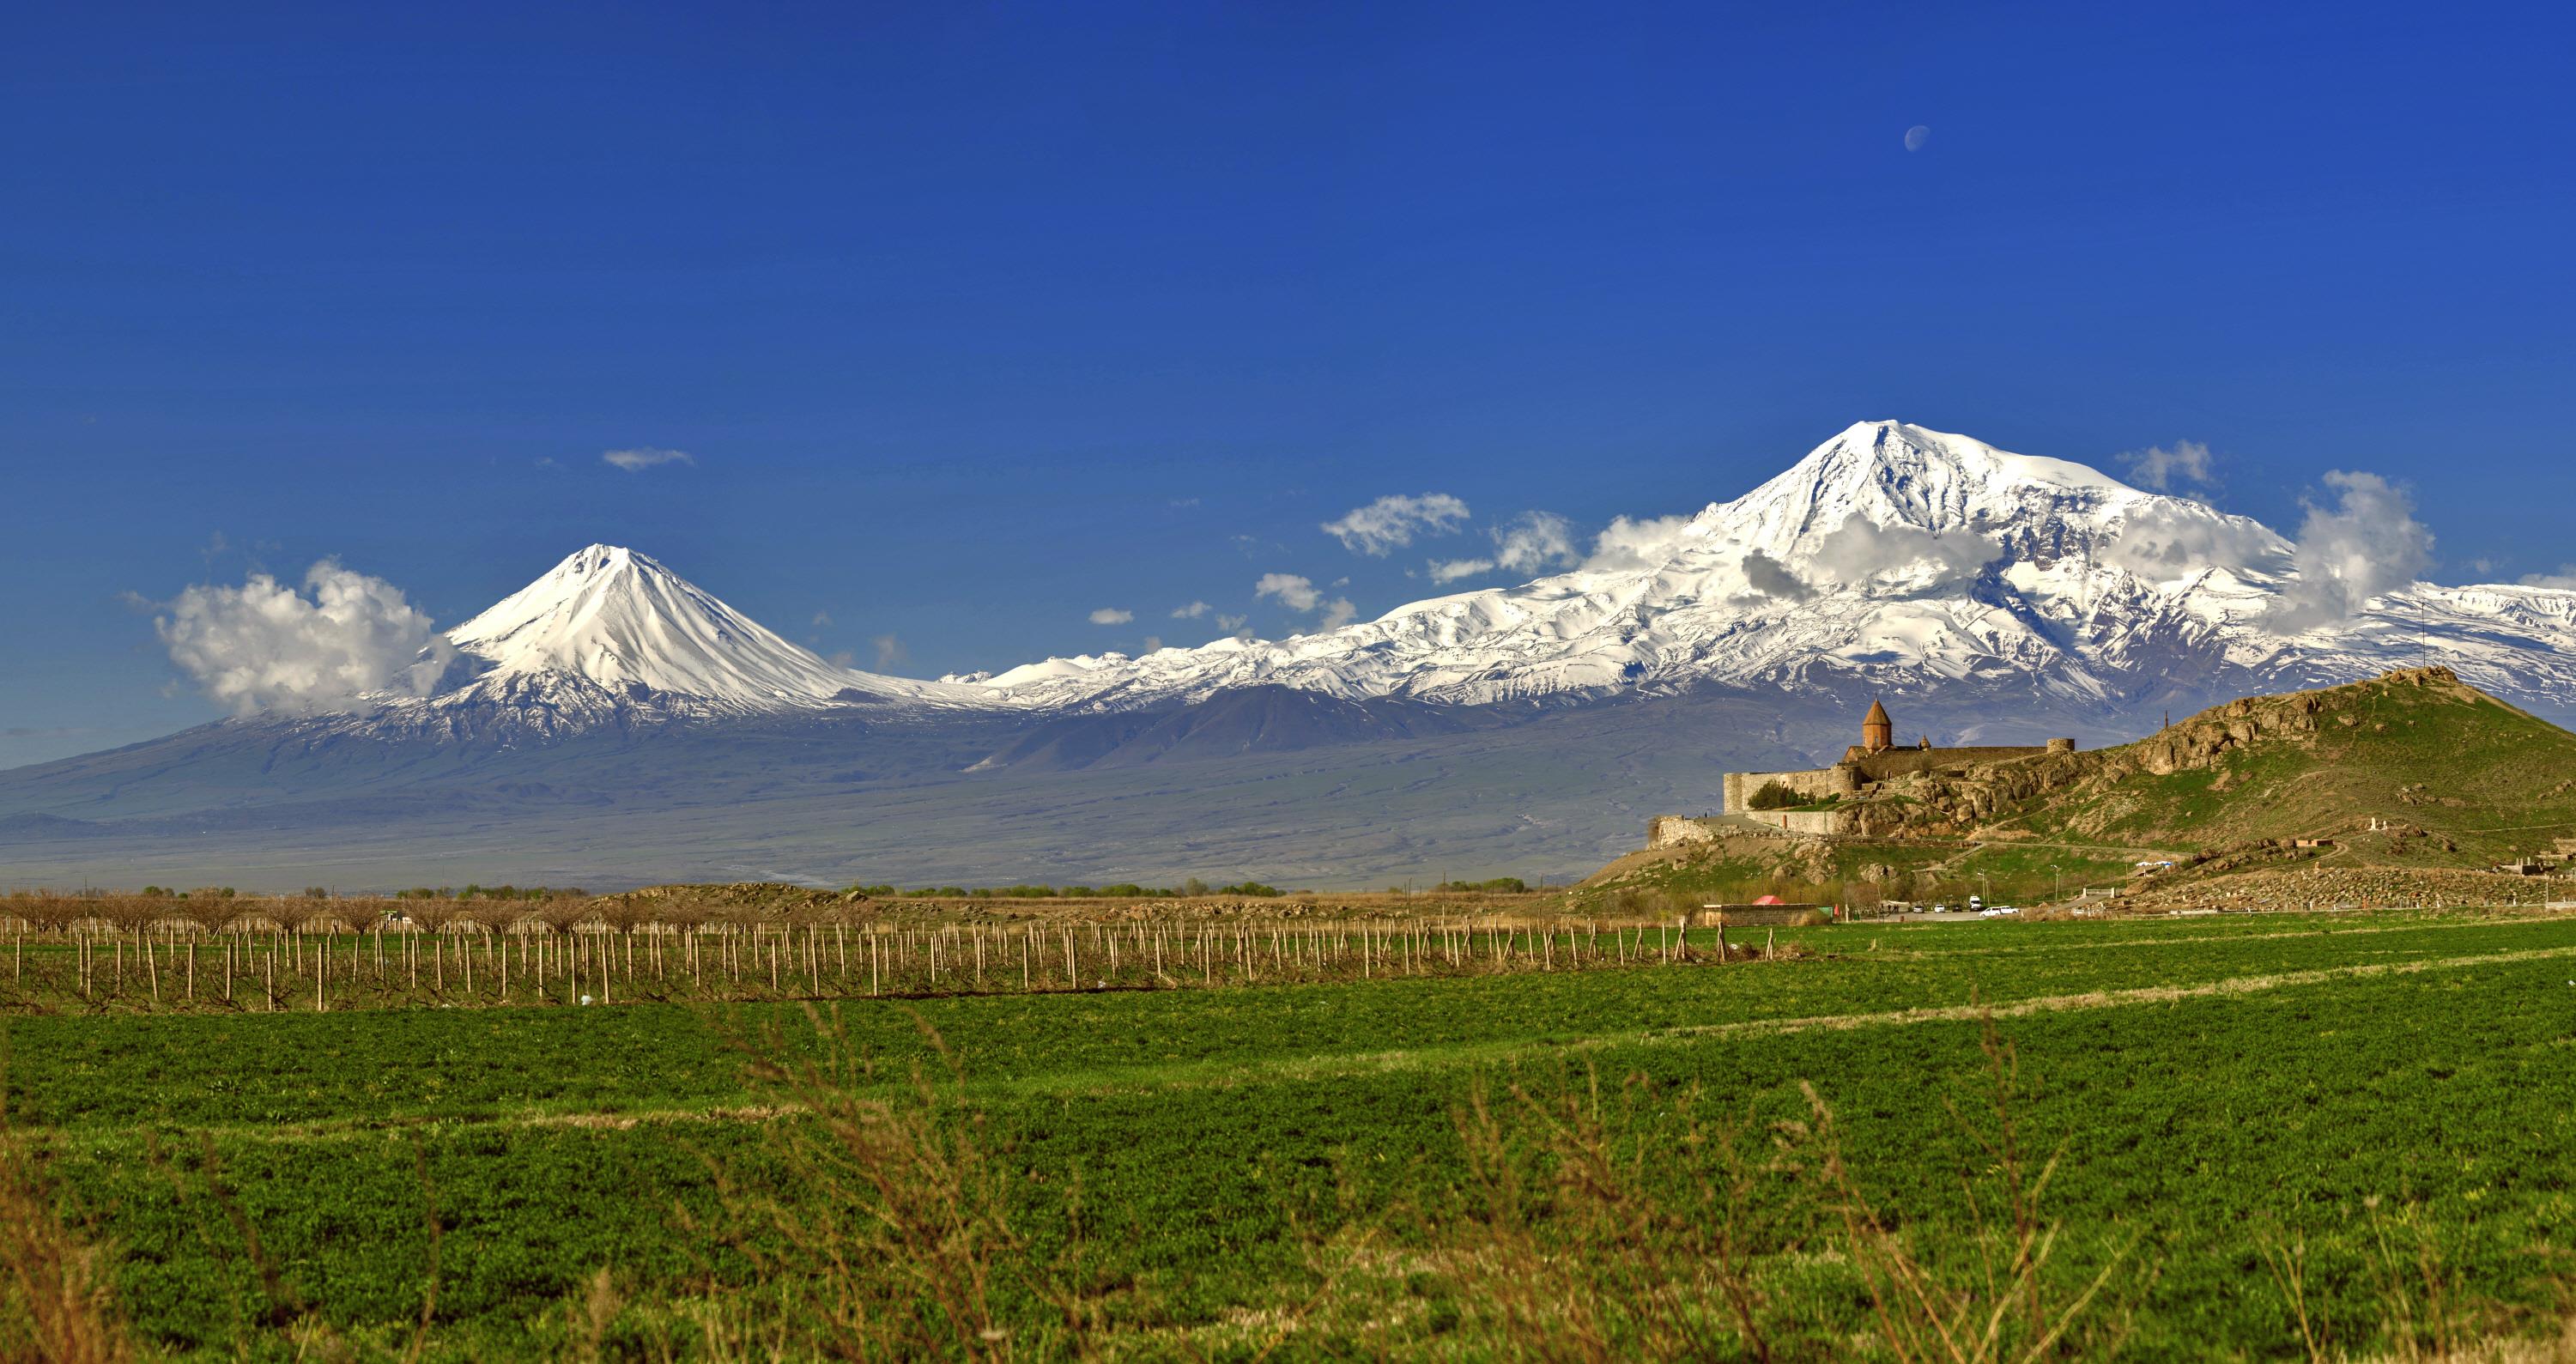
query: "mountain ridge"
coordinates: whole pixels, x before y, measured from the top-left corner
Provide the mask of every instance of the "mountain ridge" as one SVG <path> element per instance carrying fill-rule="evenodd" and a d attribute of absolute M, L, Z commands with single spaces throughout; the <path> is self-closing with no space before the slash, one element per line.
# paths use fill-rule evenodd
<path fill-rule="evenodd" d="M 2082 464 L 2001 450 L 1968 437 L 1895 421 L 1856 422 L 1749 492 L 1686 516 L 1613 525 L 1582 564 L 1524 582 L 1422 598 L 1367 620 L 1272 642 L 1227 637 L 1194 648 L 1054 657 L 994 673 L 919 681 L 847 669 L 783 638 L 641 552 L 594 543 L 443 636 L 454 658 L 429 696 L 373 694 L 353 709 L 276 722 L 336 733 L 506 744 L 774 713 L 1046 715 L 1141 710 L 1274 685 L 1346 700 L 1392 699 L 1441 705 L 1564 704 L 1709 686 L 1777 690 L 1790 696 L 1915 695 L 1973 680 L 2114 714 L 2371 676 L 2435 649 L 2475 685 L 2549 711 L 2576 712 L 2576 591 L 2492 584 L 2458 588 L 2415 582 L 2364 600 L 2341 618 L 2286 628 L 2302 585 L 2295 545 L 2259 523 L 2186 497 L 2139 489 Z"/>
<path fill-rule="evenodd" d="M 1714 806 L 1721 772 L 1811 766 L 1840 754 L 1875 696 L 1941 743 L 2126 742 L 2217 700 L 2355 681 L 2413 659 L 2422 638 L 2467 680 L 2537 714 L 2576 714 L 2576 591 L 2416 584 L 2362 602 L 2348 618 L 2293 632 L 2272 628 L 2299 579 L 2297 546 L 2255 522 L 2089 470 L 1899 423 L 1860 423 L 1740 497 L 1653 523 L 1618 523 L 1581 565 L 1513 585 L 1446 594 L 1311 636 L 1040 662 L 989 677 L 918 681 L 844 670 L 767 630 L 643 553 L 589 545 L 446 637 L 455 655 L 431 696 L 375 695 L 349 712 L 231 718 L 135 745 L 0 772 L 1 876 L 314 881 L 303 868 L 326 864 L 384 886 L 457 878 L 594 885 L 787 874 L 814 882 L 1261 879 L 1283 884 L 1370 884 L 1454 872 L 1577 875 L 1636 843 L 1646 816 Z"/>
<path fill-rule="evenodd" d="M 1048 708 L 1114 709 L 1169 696 L 1202 697 L 1233 686 L 1275 682 L 1345 696 L 1390 695 L 1457 704 L 1719 685 L 1776 687 L 1791 693 L 1915 690 L 1976 677 L 2024 676 L 2032 691 L 2137 708 L 2374 675 L 2436 645 L 2477 684 L 2561 711 L 2576 707 L 2576 591 L 2500 585 L 2452 588 L 2418 582 L 2364 601 L 2349 618 L 2291 632 L 2274 628 L 2300 579 L 2291 542 L 2265 526 L 2189 498 L 2140 490 L 2081 464 L 2000 450 L 1967 437 L 1884 420 L 1854 424 L 1745 495 L 1604 543 L 1584 565 L 1521 584 L 1425 598 L 1351 626 L 1276 642 L 1221 641 L 1195 650 L 1048 659 L 978 680 L 1013 701 Z"/>

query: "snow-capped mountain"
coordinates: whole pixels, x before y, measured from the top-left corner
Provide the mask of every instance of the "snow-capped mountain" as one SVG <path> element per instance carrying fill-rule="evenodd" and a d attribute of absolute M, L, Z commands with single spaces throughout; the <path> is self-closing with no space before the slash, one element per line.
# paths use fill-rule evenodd
<path fill-rule="evenodd" d="M 591 545 L 451 633 L 422 660 L 447 665 L 428 696 L 376 694 L 357 711 L 228 719 L 129 747 L 0 772 L 0 857 L 18 878 L 306 885 L 323 865 L 348 884 L 387 886 L 473 880 L 601 886 L 665 879 L 950 882 L 1234 879 L 1368 886 L 1471 867 L 1536 876 L 1586 871 L 1631 846 L 1647 814 L 1713 807 L 1715 773 L 1827 761 L 1848 743 L 1872 694 L 1884 691 L 1910 739 L 2116 742 L 2212 699 L 2354 679 L 2423 657 L 2551 718 L 2576 717 L 2576 591 L 2414 583 L 2353 603 L 2301 577 L 2302 564 L 2367 561 L 2368 543 L 2291 542 L 2257 523 L 2060 461 L 2011 454 L 1966 438 L 1883 421 L 1851 427 L 1744 496 L 1668 520 L 1616 523 L 1579 567 L 1529 582 L 1414 601 L 1371 621 L 1284 640 L 1043 661 L 987 677 L 915 681 L 845 670 L 782 638 L 640 553 Z"/>
<path fill-rule="evenodd" d="M 740 710 L 777 709 L 829 699 L 852 685 L 855 675 L 774 634 L 644 555 L 617 546 L 591 545 L 564 559 L 551 571 L 447 634 L 450 645 L 489 664 L 489 679 L 554 676 L 579 678 L 610 690 L 679 694 L 703 698 L 711 705 Z"/>
<path fill-rule="evenodd" d="M 1221 641 L 1194 649 L 1045 660 L 977 681 L 1007 703 L 1051 709 L 1122 707 L 1270 682 L 1352 697 L 1399 696 L 1460 704 L 1717 685 L 1820 691 L 1927 688 L 1974 679 L 2107 706 L 2159 696 L 2347 680 L 2432 656 L 2480 687 L 2562 711 L 2576 707 L 2576 592 L 2511 586 L 2405 586 L 2322 624 L 2303 620 L 2292 544 L 2263 525 L 2189 499 L 2140 490 L 2078 463 L 2009 453 L 1962 436 L 1886 420 L 1852 425 L 1752 492 L 1672 522 L 1621 525 L 1581 568 L 1522 584 L 1415 601 L 1368 622 L 1276 642 Z"/>
<path fill-rule="evenodd" d="M 803 712 L 1089 714 L 1199 701 L 1221 692 L 1275 684 L 1353 701 L 1388 697 L 1443 704 L 1586 699 L 1711 687 L 1847 698 L 1861 691 L 2019 693 L 2116 722 L 2130 708 L 2348 680 L 2425 658 L 2450 664 L 2470 683 L 2555 714 L 2576 710 L 2576 592 L 2524 587 L 2413 584 L 2324 616 L 2306 609 L 2293 544 L 2268 528 L 2189 499 L 2141 490 L 2080 464 L 2005 452 L 1967 437 L 1886 421 L 1852 425 L 1752 492 L 1683 518 L 1616 525 L 1581 567 L 1529 582 L 1414 601 L 1370 621 L 1279 641 L 1221 640 L 1196 648 L 1049 659 L 993 675 L 917 681 L 843 669 L 771 632 L 641 553 L 593 544 L 446 636 L 456 660 L 428 698 L 382 696 L 366 711 L 293 722 L 308 729 L 421 737 L 536 734 Z"/>
<path fill-rule="evenodd" d="M 319 727 L 415 733 L 479 733 L 499 729 L 558 734 L 609 725 L 750 716 L 848 706 L 939 708 L 987 706 L 991 701 L 980 689 L 882 676 L 840 667 L 779 636 L 649 557 L 626 548 L 596 543 L 572 554 L 530 584 L 445 635 L 455 657 L 435 694 L 425 698 L 384 697 L 366 714 L 323 719 Z"/>

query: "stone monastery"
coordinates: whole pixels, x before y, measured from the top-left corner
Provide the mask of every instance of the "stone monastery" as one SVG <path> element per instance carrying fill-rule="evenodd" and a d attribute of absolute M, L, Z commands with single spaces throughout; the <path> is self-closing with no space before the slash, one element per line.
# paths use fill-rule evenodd
<path fill-rule="evenodd" d="M 1905 774 L 1958 774 L 1971 766 L 2075 750 L 2073 738 L 2057 738 L 2037 746 L 1934 747 L 1927 735 L 1911 746 L 1897 747 L 1892 720 L 1881 699 L 1875 700 L 1863 720 L 1861 741 L 1848 747 L 1840 761 L 1828 767 L 1795 771 L 1726 773 L 1723 780 L 1724 821 L 1695 820 L 1677 816 L 1658 816 L 1650 823 L 1649 847 L 1709 840 L 1731 824 L 1755 823 L 1793 834 L 1830 835 L 1845 832 L 1848 821 L 1840 810 L 1754 810 L 1750 805 L 1755 794 L 1776 783 L 1805 804 L 1847 800 L 1868 795 L 1883 783 Z"/>
<path fill-rule="evenodd" d="M 1800 771 L 1725 774 L 1723 807 L 1728 814 L 1750 814 L 1748 803 L 1754 793 L 1775 782 L 1811 802 L 1833 797 L 1852 798 L 1898 775 L 2026 757 L 2053 751 L 2073 751 L 2073 739 L 2053 739 L 2043 746 L 1934 747 L 1928 737 L 1901 749 L 1893 743 L 1893 723 L 1881 700 L 1874 702 L 1864 719 L 1861 742 L 1847 748 L 1841 761 L 1829 767 Z"/>

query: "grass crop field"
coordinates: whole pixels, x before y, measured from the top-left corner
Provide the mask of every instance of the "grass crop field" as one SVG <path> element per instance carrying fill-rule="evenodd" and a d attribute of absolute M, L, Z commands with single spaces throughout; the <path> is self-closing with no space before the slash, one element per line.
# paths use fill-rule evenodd
<path fill-rule="evenodd" d="M 24 1013 L 7 1022 L 13 1175 L 101 1257 L 114 1316 L 145 1353 L 233 1357 L 616 1358 L 884 1357 L 2269 1358 L 2400 1355 L 2557 1334 L 2576 1236 L 2576 919 L 2372 914 L 1777 929 L 1772 959 L 1641 963 L 1181 988 L 575 1007 Z"/>

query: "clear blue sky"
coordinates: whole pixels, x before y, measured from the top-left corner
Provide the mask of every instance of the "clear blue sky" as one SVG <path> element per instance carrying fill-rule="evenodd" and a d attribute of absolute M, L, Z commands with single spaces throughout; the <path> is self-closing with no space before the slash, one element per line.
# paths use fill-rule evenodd
<path fill-rule="evenodd" d="M 2576 560 L 2569 377 L 2576 372 L 2576 167 L 2564 7 L 1813 6 L 1624 8 L 1364 5 L 143 7 L 22 6 L 0 45 L 0 722 L 0 764 L 125 742 L 210 717 L 124 599 L 339 556 L 453 624 L 594 539 L 639 546 L 787 634 L 871 662 L 874 636 L 897 636 L 916 675 L 1216 633 L 1167 613 L 1200 598 L 1274 636 L 1297 620 L 1251 592 L 1266 571 L 1333 581 L 1371 615 L 1430 590 L 1404 574 L 1480 533 L 1375 560 L 1348 553 L 1317 525 L 1382 493 L 1449 492 L 1487 521 L 1544 508 L 1586 527 L 1732 497 L 1853 419 L 1893 417 L 2116 469 L 2118 453 L 2188 438 L 2217 452 L 2220 504 L 2288 528 L 2327 469 L 2368 469 L 2409 481 L 2442 546 L 2436 579 L 2511 578 Z M 689 451 L 695 462 L 624 473 L 600 455 L 637 446 Z"/>

